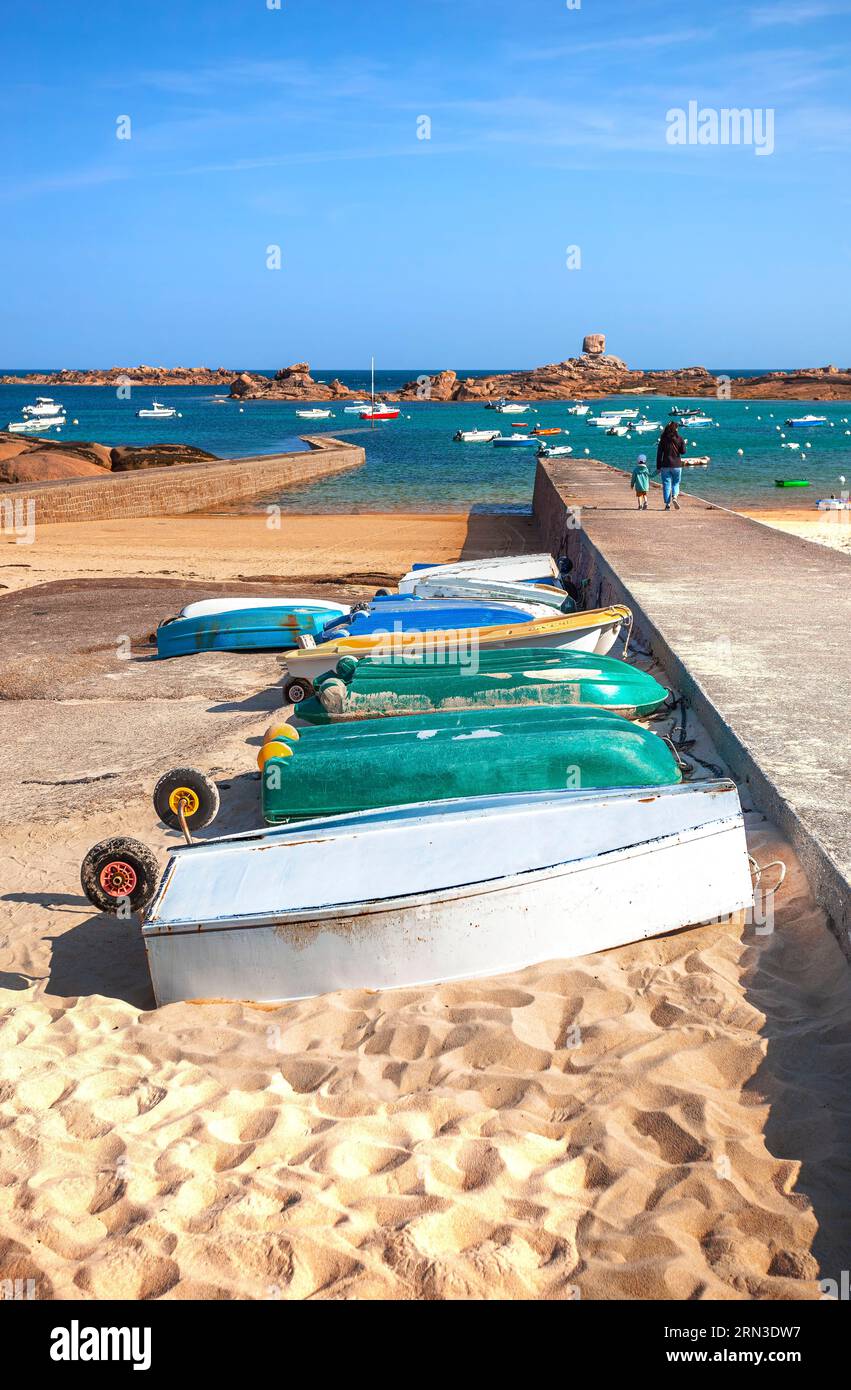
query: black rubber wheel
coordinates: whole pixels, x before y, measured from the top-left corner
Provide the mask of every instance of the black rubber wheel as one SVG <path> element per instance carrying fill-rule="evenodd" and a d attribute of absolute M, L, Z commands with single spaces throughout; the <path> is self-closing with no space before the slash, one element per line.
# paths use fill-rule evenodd
<path fill-rule="evenodd" d="M 187 828 L 192 830 L 201 829 L 211 824 L 216 817 L 220 804 L 219 792 L 214 782 L 202 772 L 192 768 L 176 768 L 161 776 L 154 789 L 153 796 L 154 809 L 162 823 L 171 829 L 181 829 L 178 807 L 182 799 Z"/>
<path fill-rule="evenodd" d="M 316 693 L 313 683 L 305 678 L 290 678 L 284 682 L 283 691 L 284 702 L 296 704 L 311 697 Z"/>
<path fill-rule="evenodd" d="M 129 837 L 116 837 L 98 843 L 89 850 L 81 865 L 81 885 L 88 900 L 101 911 L 115 915 L 128 907 L 131 912 L 142 911 L 154 896 L 159 878 L 159 866 L 155 855 L 144 843 Z"/>

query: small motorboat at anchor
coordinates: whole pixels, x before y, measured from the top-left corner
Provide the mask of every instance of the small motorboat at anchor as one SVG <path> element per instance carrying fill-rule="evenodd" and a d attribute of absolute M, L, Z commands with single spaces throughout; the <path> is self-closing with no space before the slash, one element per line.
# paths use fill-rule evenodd
<path fill-rule="evenodd" d="M 464 431 L 459 429 L 453 436 L 453 442 L 476 443 L 488 443 L 500 437 L 502 431 L 498 430 L 475 429 Z"/>

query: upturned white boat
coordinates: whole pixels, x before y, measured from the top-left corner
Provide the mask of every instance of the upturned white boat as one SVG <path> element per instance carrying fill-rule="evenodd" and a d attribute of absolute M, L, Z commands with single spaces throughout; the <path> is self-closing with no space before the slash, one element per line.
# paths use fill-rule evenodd
<path fill-rule="evenodd" d="M 154 401 L 150 409 L 143 408 L 136 412 L 137 418 L 144 419 L 161 419 L 172 418 L 176 416 L 178 412 L 175 407 L 168 407 L 158 402 Z"/>
<path fill-rule="evenodd" d="M 420 598 L 453 598 L 486 599 L 525 604 L 531 603 L 542 604 L 556 611 L 573 611 L 574 604 L 561 586 L 553 584 L 537 584 L 455 575 L 431 577 L 429 571 L 424 571 L 424 576 L 413 591 Z"/>
<path fill-rule="evenodd" d="M 246 597 L 222 598 L 195 601 L 185 606 L 177 616 L 181 618 L 193 618 L 258 609 L 268 609 L 297 606 L 301 608 L 327 611 L 337 609 L 339 616 L 345 616 L 351 611 L 350 606 L 337 604 L 323 599 L 314 599 L 295 597 L 259 598 L 261 597 Z"/>
<path fill-rule="evenodd" d="M 158 1005 L 196 998 L 289 1001 L 339 990 L 408 988 L 514 971 L 553 958 L 572 958 L 729 915 L 753 901 L 741 806 L 732 782 L 621 790 L 541 792 L 424 803 L 325 818 L 174 848 L 141 928 Z"/>
<path fill-rule="evenodd" d="M 450 575 L 521 582 L 526 580 L 561 583 L 557 564 L 549 553 L 538 553 L 529 555 L 494 557 L 436 565 L 422 564 L 416 566 L 399 580 L 398 586 L 399 592 L 415 592 L 419 582 L 425 577 L 440 579 Z"/>
<path fill-rule="evenodd" d="M 310 419 L 325 419 L 331 417 L 332 413 L 330 409 L 325 409 L 313 408 L 311 409 L 304 409 L 296 410 L 296 415 L 301 418 Z"/>
<path fill-rule="evenodd" d="M 475 429 L 466 431 L 458 430 L 453 437 L 453 442 L 478 443 L 483 443 L 490 442 L 500 437 L 502 431 L 498 430 Z"/>
<path fill-rule="evenodd" d="M 22 414 L 24 418 L 54 420 L 65 415 L 65 407 L 48 397 L 38 396 L 34 404 L 23 407 Z"/>
<path fill-rule="evenodd" d="M 39 433 L 55 427 L 62 427 L 66 422 L 66 418 L 63 414 L 52 418 L 27 418 L 20 421 L 8 423 L 7 428 L 9 432 L 18 433 L 24 433 L 28 432 Z"/>

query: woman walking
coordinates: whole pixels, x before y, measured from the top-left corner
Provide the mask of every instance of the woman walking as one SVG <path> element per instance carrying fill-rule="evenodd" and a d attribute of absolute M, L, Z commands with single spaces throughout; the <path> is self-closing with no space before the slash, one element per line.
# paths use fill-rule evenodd
<path fill-rule="evenodd" d="M 672 503 L 675 509 L 679 510 L 678 498 L 682 472 L 680 460 L 685 451 L 686 443 L 679 433 L 676 421 L 671 421 L 663 429 L 657 449 L 656 469 L 661 476 L 665 509 L 670 510 Z"/>

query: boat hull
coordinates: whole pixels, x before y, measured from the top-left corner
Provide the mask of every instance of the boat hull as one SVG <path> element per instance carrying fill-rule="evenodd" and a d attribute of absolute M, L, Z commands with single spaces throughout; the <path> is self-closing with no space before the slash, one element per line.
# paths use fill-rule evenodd
<path fill-rule="evenodd" d="M 470 664 L 479 652 L 508 649 L 521 650 L 531 648 L 564 648 L 606 655 L 614 645 L 625 623 L 631 620 L 630 610 L 617 606 L 606 610 L 594 610 L 526 623 L 474 630 L 403 634 L 389 640 L 371 637 L 349 638 L 285 652 L 283 662 L 290 676 L 312 681 L 332 669 L 342 656 L 383 656 L 404 660 L 410 654 L 416 654 L 438 666 L 459 661 Z"/>
<path fill-rule="evenodd" d="M 432 801 L 514 792 L 558 790 L 566 786 L 600 788 L 671 785 L 682 780 L 678 764 L 667 743 L 653 733 L 604 709 L 560 706 L 505 706 L 493 709 L 447 710 L 301 729 L 298 741 L 270 742 L 261 780 L 262 817 L 271 825 L 298 818 L 341 814 L 426 799 Z"/>
<path fill-rule="evenodd" d="M 160 659 L 208 651 L 282 651 L 290 647 L 302 636 L 320 636 L 325 624 L 340 617 L 340 606 L 294 604 L 286 605 L 271 604 L 265 607 L 254 606 L 233 608 L 190 616 L 179 616 L 160 625 L 156 634 L 157 654 Z"/>
<path fill-rule="evenodd" d="M 410 571 L 399 580 L 398 586 L 399 592 L 413 592 L 424 577 L 440 579 L 448 576 L 503 580 L 511 582 L 535 581 L 545 583 L 560 582 L 558 566 L 550 553 L 491 558 L 468 561 L 459 561 L 444 565 L 415 564 Z"/>
<path fill-rule="evenodd" d="M 670 693 L 650 675 L 617 659 L 540 648 L 537 652 L 509 651 L 481 654 L 473 667 L 460 664 L 439 669 L 422 661 L 402 662 L 342 659 L 336 671 L 318 679 L 315 697 L 296 706 L 296 714 L 311 725 L 447 710 L 515 708 L 532 705 L 588 706 L 603 708 L 628 718 L 644 717 L 661 708 Z"/>
<path fill-rule="evenodd" d="M 560 586 L 553 584 L 513 583 L 507 580 L 481 579 L 451 575 L 440 578 L 431 578 L 426 570 L 423 578 L 417 582 L 414 591 L 418 596 L 426 598 L 454 598 L 485 599 L 526 604 L 530 602 L 547 607 L 555 613 L 566 613 L 575 611 L 575 603 Z"/>
<path fill-rule="evenodd" d="M 264 1002 L 294 1000 L 338 990 L 408 988 L 517 970 L 545 960 L 580 956 L 734 913 L 753 901 L 739 797 L 731 783 L 706 783 L 651 791 L 569 792 L 402 807 L 379 813 L 317 821 L 175 849 L 142 928 L 157 1004 L 195 998 L 249 999 Z"/>
<path fill-rule="evenodd" d="M 535 604 L 530 590 L 524 602 L 457 598 L 428 598 L 415 594 L 389 595 L 376 598 L 366 611 L 358 607 L 346 616 L 328 623 L 323 633 L 323 640 L 332 641 L 348 637 L 392 637 L 409 633 L 430 633 L 456 629 L 479 629 L 507 623 L 525 623 L 552 616 L 552 609 L 544 604 Z"/>

